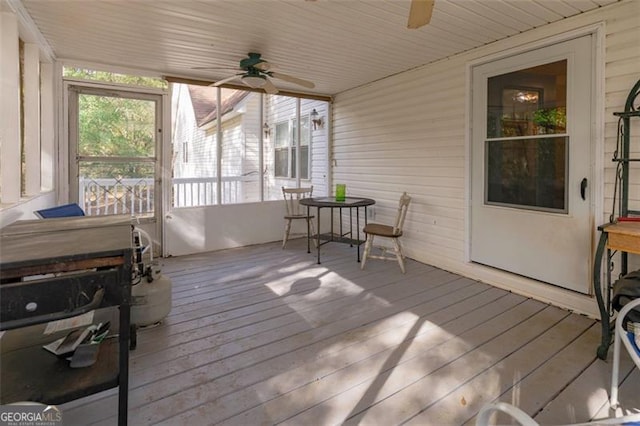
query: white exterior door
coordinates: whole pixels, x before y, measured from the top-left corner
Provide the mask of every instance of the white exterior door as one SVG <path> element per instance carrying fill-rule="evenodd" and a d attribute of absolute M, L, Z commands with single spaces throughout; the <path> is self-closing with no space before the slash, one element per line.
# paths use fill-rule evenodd
<path fill-rule="evenodd" d="M 471 260 L 477 262 L 582 293 L 588 293 L 590 288 L 592 215 L 591 187 L 593 146 L 591 138 L 593 53 L 591 35 L 473 67 L 471 207 Z"/>
<path fill-rule="evenodd" d="M 136 218 L 139 226 L 151 234 L 154 241 L 156 250 L 160 250 L 161 232 L 161 155 L 163 95 L 155 93 L 147 93 L 125 88 L 68 82 L 67 86 L 69 113 L 69 200 L 79 204 L 87 215 L 93 216 L 114 215 L 123 215 Z"/>

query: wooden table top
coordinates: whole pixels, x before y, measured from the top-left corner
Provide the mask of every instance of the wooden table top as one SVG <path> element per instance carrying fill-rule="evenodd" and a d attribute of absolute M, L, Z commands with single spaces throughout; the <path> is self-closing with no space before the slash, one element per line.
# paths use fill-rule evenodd
<path fill-rule="evenodd" d="M 635 254 L 640 254 L 640 222 L 630 222 L 620 222 L 608 225 L 602 227 L 602 231 L 608 233 L 607 246 L 609 249 L 622 251 Z"/>
<path fill-rule="evenodd" d="M 37 264 L 49 259 L 58 259 L 62 260 L 72 258 L 79 259 L 121 253 L 123 249 L 132 249 L 131 220 L 100 220 L 78 217 L 76 218 L 52 219 L 21 221 L 4 228 L 0 232 L 0 267 L 5 268 Z"/>
<path fill-rule="evenodd" d="M 618 222 L 607 226 L 602 229 L 609 234 L 620 234 L 640 237 L 640 222 L 633 222 Z"/>

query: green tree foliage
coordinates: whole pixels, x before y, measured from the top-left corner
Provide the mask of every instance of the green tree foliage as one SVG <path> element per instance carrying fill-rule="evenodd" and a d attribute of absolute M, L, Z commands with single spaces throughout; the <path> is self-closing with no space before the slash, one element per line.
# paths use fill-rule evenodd
<path fill-rule="evenodd" d="M 168 85 L 167 81 L 159 78 L 130 75 L 81 68 L 65 67 L 63 71 L 63 76 L 66 78 L 71 78 L 107 82 L 124 84 L 134 86 L 139 86 L 166 89 Z"/>

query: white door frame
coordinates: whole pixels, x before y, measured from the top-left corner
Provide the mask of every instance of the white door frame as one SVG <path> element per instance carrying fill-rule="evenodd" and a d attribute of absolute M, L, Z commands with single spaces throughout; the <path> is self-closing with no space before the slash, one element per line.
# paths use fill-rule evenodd
<path fill-rule="evenodd" d="M 558 34 L 529 43 L 521 45 L 469 61 L 466 66 L 466 91 L 468 95 L 465 100 L 466 125 L 465 132 L 465 198 L 464 203 L 465 219 L 465 229 L 464 262 L 474 263 L 474 268 L 493 270 L 493 268 L 471 262 L 471 205 L 472 177 L 471 173 L 473 140 L 472 124 L 473 116 L 472 90 L 473 84 L 473 71 L 474 67 L 508 57 L 520 54 L 587 35 L 593 35 L 593 58 L 594 62 L 592 92 L 592 120 L 591 124 L 593 173 L 591 188 L 592 192 L 591 205 L 595 222 L 592 226 L 591 245 L 593 254 L 597 240 L 597 227 L 604 219 L 604 154 L 605 150 L 604 137 L 604 102 L 605 86 L 604 75 L 605 39 L 604 23 L 599 23 Z M 515 281 L 526 285 L 530 289 L 529 285 L 538 281 L 512 274 Z M 551 294 L 558 292 L 550 286 L 541 284 L 538 288 L 541 293 Z"/>
<path fill-rule="evenodd" d="M 154 197 L 156 205 L 153 218 L 144 218 L 139 220 L 139 226 L 151 234 L 156 246 L 156 255 L 161 255 L 164 247 L 163 234 L 163 220 L 165 205 L 165 190 L 163 186 L 165 171 L 165 163 L 166 141 L 171 132 L 167 130 L 167 123 L 170 123 L 170 107 L 168 103 L 167 91 L 160 89 L 130 86 L 116 83 L 108 83 L 69 78 L 62 78 L 62 115 L 61 132 L 63 139 L 66 143 L 60 145 L 59 158 L 63 166 L 58 168 L 60 186 L 66 193 L 66 197 L 60 197 L 59 202 L 67 202 L 71 197 L 71 191 L 74 187 L 70 183 L 70 173 L 75 166 L 71 164 L 75 148 L 70 146 L 71 136 L 70 121 L 71 87 L 78 86 L 99 90 L 127 92 L 159 97 L 156 116 L 158 126 L 161 130 L 158 133 L 156 144 L 155 179 Z"/>

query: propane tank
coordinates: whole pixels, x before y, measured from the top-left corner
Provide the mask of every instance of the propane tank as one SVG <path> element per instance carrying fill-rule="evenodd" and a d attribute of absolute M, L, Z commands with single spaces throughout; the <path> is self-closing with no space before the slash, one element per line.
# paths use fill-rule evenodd
<path fill-rule="evenodd" d="M 162 274 L 159 270 L 152 268 L 151 269 L 140 281 L 140 282 L 132 287 L 131 323 L 140 326 L 148 326 L 159 322 L 168 315 L 171 310 L 172 300 L 171 296 L 172 292 L 172 284 L 170 279 Z"/>

